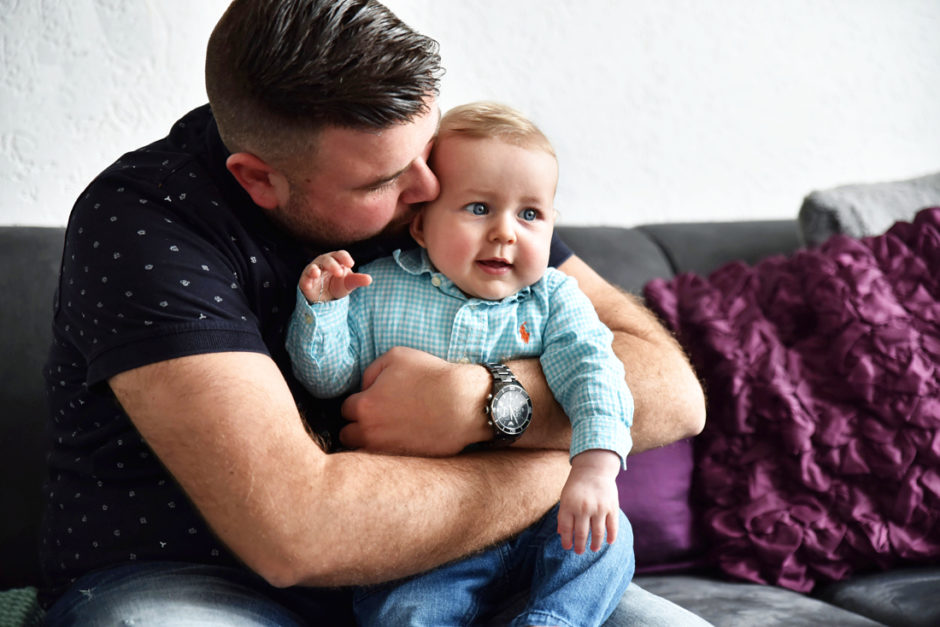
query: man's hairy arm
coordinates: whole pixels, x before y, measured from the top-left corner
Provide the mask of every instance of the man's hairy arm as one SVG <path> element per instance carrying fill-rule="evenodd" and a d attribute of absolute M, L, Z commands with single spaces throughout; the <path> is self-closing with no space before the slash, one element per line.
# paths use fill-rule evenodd
<path fill-rule="evenodd" d="M 276 586 L 369 584 L 423 571 L 507 537 L 529 525 L 557 501 L 567 473 L 566 457 L 557 451 L 493 452 L 442 459 L 397 457 L 351 452 L 327 455 L 317 447 L 306 430 L 280 371 L 266 355 L 242 352 L 190 356 L 141 367 L 112 377 L 111 388 L 145 439 L 187 493 L 214 532 L 246 564 Z"/>

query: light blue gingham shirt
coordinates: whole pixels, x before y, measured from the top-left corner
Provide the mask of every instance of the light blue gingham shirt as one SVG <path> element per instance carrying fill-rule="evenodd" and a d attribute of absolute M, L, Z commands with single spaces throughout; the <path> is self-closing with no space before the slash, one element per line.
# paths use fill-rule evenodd
<path fill-rule="evenodd" d="M 625 467 L 632 441 L 629 430 L 633 414 L 633 398 L 625 382 L 623 366 L 611 350 L 612 332 L 599 321 L 592 305 L 571 277 L 550 267 L 540 281 L 500 301 L 468 298 L 456 285 L 432 266 L 424 249 L 416 248 L 374 261 L 359 270 L 372 276 L 372 285 L 355 290 L 349 297 L 325 303 L 309 304 L 298 288 L 296 307 L 288 328 L 287 347 L 292 359 L 294 373 L 314 396 L 328 399 L 356 389 L 367 365 L 393 347 L 406 346 L 427 352 L 449 361 L 467 363 L 504 362 L 515 358 L 538 357 L 549 387 L 572 421 L 571 457 L 590 449 L 607 449 L 619 454 Z"/>

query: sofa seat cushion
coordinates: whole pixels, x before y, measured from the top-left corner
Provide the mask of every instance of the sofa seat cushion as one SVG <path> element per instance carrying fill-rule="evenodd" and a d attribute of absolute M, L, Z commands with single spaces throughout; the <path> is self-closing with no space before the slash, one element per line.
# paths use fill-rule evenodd
<path fill-rule="evenodd" d="M 885 573 L 878 573 L 857 577 L 825 587 L 818 595 L 823 600 L 889 625 L 911 627 L 934 627 L 940 624 L 940 567 L 919 569 L 900 569 Z"/>
<path fill-rule="evenodd" d="M 646 289 L 647 300 L 677 333 L 705 384 L 709 399 L 707 428 L 697 441 L 697 492 L 702 498 L 703 518 L 715 562 L 727 573 L 758 583 L 770 583 L 801 591 L 874 567 L 885 569 L 940 559 L 940 274 L 940 208 L 920 212 L 913 223 L 899 223 L 884 235 L 858 240 L 838 235 L 819 248 L 765 260 L 752 267 L 740 263 L 727 265 L 705 278 L 687 274 L 670 281 L 653 281 Z"/>
<path fill-rule="evenodd" d="M 734 583 L 704 576 L 687 575 L 637 576 L 634 581 L 647 591 L 667 599 L 687 609 L 714 624 L 723 627 L 817 627 L 822 624 L 843 627 L 874 627 L 881 624 L 870 619 L 811 597 L 781 588 L 744 583 Z"/>

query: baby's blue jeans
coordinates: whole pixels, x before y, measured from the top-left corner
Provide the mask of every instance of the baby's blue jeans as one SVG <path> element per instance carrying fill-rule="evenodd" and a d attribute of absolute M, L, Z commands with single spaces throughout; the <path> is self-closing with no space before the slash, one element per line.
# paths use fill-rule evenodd
<path fill-rule="evenodd" d="M 621 511 L 618 535 L 614 544 L 604 543 L 596 553 L 589 549 L 580 555 L 562 548 L 557 531 L 557 506 L 518 536 L 481 553 L 404 580 L 358 589 L 354 606 L 358 622 L 364 626 L 426 627 L 476 625 L 499 609 L 508 598 L 528 590 L 528 602 L 516 616 L 511 617 L 510 625 L 551 625 L 582 627 L 601 625 L 613 613 L 632 578 L 635 566 L 631 525 Z"/>

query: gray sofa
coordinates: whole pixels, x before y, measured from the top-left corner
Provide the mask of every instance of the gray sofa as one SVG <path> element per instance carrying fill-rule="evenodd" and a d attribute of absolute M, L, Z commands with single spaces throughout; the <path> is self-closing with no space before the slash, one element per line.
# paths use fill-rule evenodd
<path fill-rule="evenodd" d="M 0 423 L 0 491 L 3 512 L 0 521 L 0 625 L 29 624 L 40 617 L 33 598 L 40 577 L 36 557 L 37 532 L 41 507 L 45 409 L 41 368 L 49 341 L 51 308 L 63 235 L 62 228 L 0 227 L 0 289 L 5 303 L 0 312 L 0 370 L 0 406 L 4 407 Z M 673 600 L 717 625 L 940 625 L 940 567 L 866 573 L 819 589 L 808 595 L 777 587 L 732 581 L 723 577 L 707 560 L 707 539 L 696 535 L 694 512 L 690 509 L 692 536 L 669 556 L 668 564 L 643 564 L 638 550 L 639 574 L 636 581 L 648 590 Z M 634 228 L 560 227 L 561 234 L 572 248 L 610 281 L 638 294 L 648 280 L 687 271 L 706 273 L 733 259 L 752 263 L 769 255 L 792 252 L 801 245 L 795 221 L 647 225 Z M 682 469 L 693 486 L 694 466 Z M 632 468 L 643 468 L 643 455 L 631 461 Z M 638 546 L 645 538 L 637 534 Z"/>

